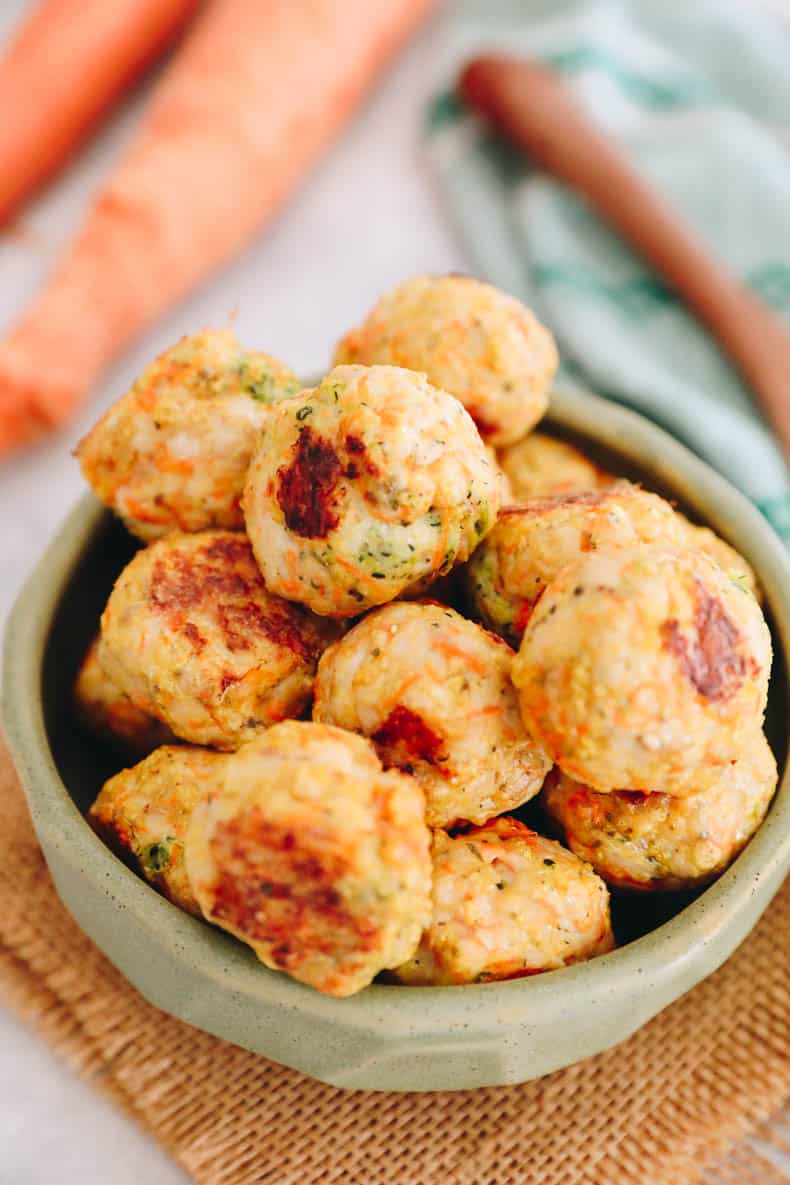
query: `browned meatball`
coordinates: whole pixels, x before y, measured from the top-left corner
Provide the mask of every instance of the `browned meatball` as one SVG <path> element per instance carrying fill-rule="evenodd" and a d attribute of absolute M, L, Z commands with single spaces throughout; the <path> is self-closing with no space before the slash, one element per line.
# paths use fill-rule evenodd
<path fill-rule="evenodd" d="M 268 592 L 245 536 L 222 530 L 189 534 L 171 534 L 138 553 L 119 576 L 102 617 L 99 657 L 104 670 L 137 707 L 159 718 L 184 740 L 231 750 L 280 719 L 299 715 L 310 698 L 318 658 L 326 645 L 338 635 L 337 627 Z"/>

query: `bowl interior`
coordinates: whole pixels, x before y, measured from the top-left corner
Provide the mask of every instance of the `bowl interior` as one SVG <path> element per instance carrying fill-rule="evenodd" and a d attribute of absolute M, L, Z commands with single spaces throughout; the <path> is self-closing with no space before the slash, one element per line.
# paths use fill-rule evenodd
<path fill-rule="evenodd" d="M 106 779 L 129 762 L 112 749 L 81 732 L 74 719 L 71 690 L 80 661 L 97 630 L 100 615 L 116 577 L 138 547 L 135 542 L 109 512 L 102 517 L 73 570 L 49 630 L 41 675 L 44 719 L 53 758 L 65 787 L 79 810 L 85 813 Z M 638 894 L 612 893 L 613 922 L 619 945 L 630 942 L 677 915 L 698 896 L 700 891 Z M 632 479 L 669 498 L 694 520 L 701 521 L 693 506 L 684 504 L 672 484 L 628 460 L 624 455 L 550 421 L 545 426 L 551 433 L 576 443 L 605 468 Z M 775 653 L 766 730 L 782 773 L 787 757 L 788 694 L 785 657 L 768 611 L 774 639 Z M 514 813 L 536 828 L 550 833 L 550 827 L 533 804 Z"/>

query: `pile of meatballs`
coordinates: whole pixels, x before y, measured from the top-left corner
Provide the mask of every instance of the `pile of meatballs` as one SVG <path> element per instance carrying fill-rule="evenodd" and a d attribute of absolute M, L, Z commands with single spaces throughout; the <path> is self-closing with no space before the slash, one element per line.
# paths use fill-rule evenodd
<path fill-rule="evenodd" d="M 338 344 L 334 367 L 318 386 L 305 389 L 285 363 L 242 347 L 228 330 L 186 337 L 156 360 L 102 418 L 77 449 L 84 477 L 142 545 L 117 579 L 75 684 L 80 721 L 137 761 L 106 781 L 89 813 L 95 830 L 171 902 L 247 942 L 265 965 L 335 997 L 356 993 L 377 977 L 409 985 L 469 984 L 525 976 L 602 954 L 613 948 L 608 891 L 694 888 L 721 873 L 757 828 L 776 788 L 777 769 L 763 732 L 772 648 L 753 575 L 743 558 L 709 530 L 692 524 L 659 496 L 603 471 L 567 442 L 532 431 L 545 411 L 558 356 L 551 335 L 520 302 L 473 278 L 421 276 L 396 287 Z M 532 799 L 547 836 L 513 815 Z"/>

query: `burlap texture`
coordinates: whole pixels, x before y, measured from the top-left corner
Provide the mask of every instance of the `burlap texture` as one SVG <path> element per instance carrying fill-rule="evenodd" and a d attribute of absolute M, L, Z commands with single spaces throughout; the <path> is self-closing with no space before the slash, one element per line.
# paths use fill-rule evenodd
<path fill-rule="evenodd" d="M 766 1123 L 787 1102 L 790 1091 L 790 992 L 787 981 L 790 928 L 790 881 L 753 933 L 724 968 L 663 1013 L 619 1048 L 528 1085 L 463 1092 L 406 1095 L 351 1092 L 328 1087 L 197 1031 L 155 1010 L 131 988 L 76 926 L 58 902 L 5 750 L 0 747 L 0 994 L 44 1035 L 54 1049 L 117 1101 L 164 1144 L 200 1185 L 605 1185 L 688 1185 L 701 1179 L 726 1185 L 773 1185 L 785 1179 L 770 1160 L 784 1138 L 780 1122 Z M 743 1139 L 762 1124 L 757 1139 Z"/>

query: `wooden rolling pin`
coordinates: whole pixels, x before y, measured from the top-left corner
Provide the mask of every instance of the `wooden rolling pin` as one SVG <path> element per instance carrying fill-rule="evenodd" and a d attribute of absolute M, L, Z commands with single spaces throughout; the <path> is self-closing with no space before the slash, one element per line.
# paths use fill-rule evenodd
<path fill-rule="evenodd" d="M 786 460 L 790 461 L 790 337 L 772 310 L 709 256 L 691 232 L 662 200 L 643 182 L 614 143 L 585 117 L 553 73 L 528 61 L 496 55 L 477 58 L 466 65 L 457 83 L 464 102 L 479 112 L 535 162 L 584 196 L 592 208 L 637 250 L 699 316 L 752 389 L 779 438 Z"/>

